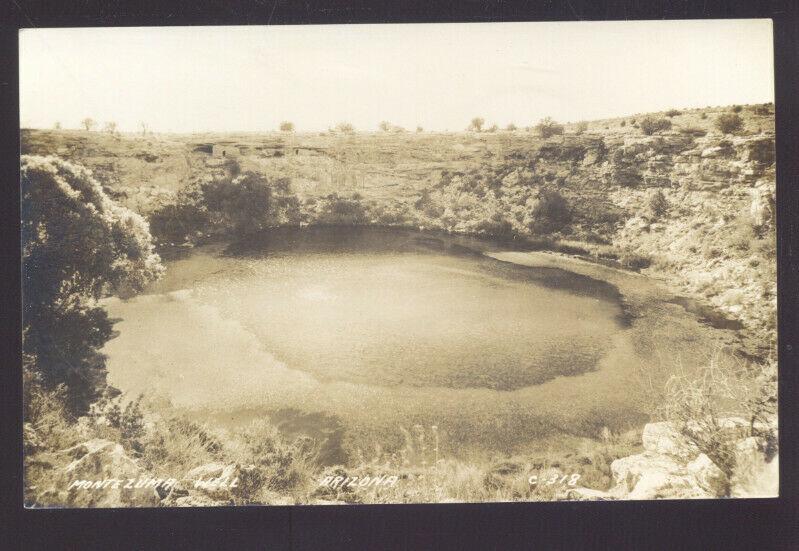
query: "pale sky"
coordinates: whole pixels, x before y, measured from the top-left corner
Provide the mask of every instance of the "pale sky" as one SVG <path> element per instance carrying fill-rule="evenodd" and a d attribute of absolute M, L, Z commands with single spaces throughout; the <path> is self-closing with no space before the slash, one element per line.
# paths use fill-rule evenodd
<path fill-rule="evenodd" d="M 463 130 L 474 116 L 482 116 L 488 124 L 528 126 L 547 116 L 563 122 L 621 116 L 666 109 L 773 102 L 773 45 L 770 19 L 682 21 L 356 25 L 39 29 L 27 29 L 20 32 L 20 103 L 22 127 L 50 128 L 58 120 L 64 128 L 77 128 L 81 119 L 91 117 L 100 123 L 115 121 L 123 131 L 135 131 L 142 120 L 156 132 L 273 131 L 282 120 L 294 121 L 298 131 L 318 131 L 347 120 L 359 130 L 375 130 L 382 119 L 412 129 L 419 125 L 428 130 Z"/>

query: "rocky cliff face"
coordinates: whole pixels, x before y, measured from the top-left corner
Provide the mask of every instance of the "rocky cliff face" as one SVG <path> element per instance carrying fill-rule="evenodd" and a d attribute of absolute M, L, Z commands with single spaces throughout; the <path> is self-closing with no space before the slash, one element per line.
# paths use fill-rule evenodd
<path fill-rule="evenodd" d="M 769 134 L 728 139 L 720 135 L 710 134 L 688 145 L 682 138 L 676 141 L 680 149 L 665 156 L 659 152 L 669 137 L 646 142 L 650 147 L 639 154 L 639 185 L 630 187 L 621 182 L 610 192 L 613 202 L 631 214 L 611 239 L 616 246 L 651 257 L 654 265 L 645 272 L 662 277 L 687 294 L 701 298 L 728 316 L 741 321 L 748 331 L 751 348 L 761 355 L 768 355 L 776 341 L 776 268 L 774 139 Z M 666 199 L 664 213 L 652 213 L 653 186 Z M 610 171 L 615 170 L 611 160 Z"/>
<path fill-rule="evenodd" d="M 739 320 L 747 330 L 745 347 L 753 355 L 765 357 L 774 349 L 776 330 L 776 277 L 774 136 L 770 131 L 738 136 L 702 131 L 700 136 L 671 130 L 651 137 L 638 133 L 599 135 L 565 135 L 506 149 L 502 158 L 487 162 L 478 170 L 442 173 L 440 181 L 422 193 L 413 213 L 419 225 L 444 231 L 565 240 L 598 256 L 616 261 L 626 256 L 635 260 L 623 263 L 666 281 L 679 292 L 698 299 L 728 317 Z"/>

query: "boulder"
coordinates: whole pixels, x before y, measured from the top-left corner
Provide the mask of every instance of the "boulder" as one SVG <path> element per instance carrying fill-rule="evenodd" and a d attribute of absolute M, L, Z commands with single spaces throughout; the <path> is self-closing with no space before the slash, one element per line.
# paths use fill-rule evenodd
<path fill-rule="evenodd" d="M 746 162 L 751 162 L 763 165 L 767 165 L 773 163 L 775 159 L 775 146 L 774 139 L 770 137 L 765 137 L 748 140 L 743 149 L 741 156 L 742 160 Z"/>
<path fill-rule="evenodd" d="M 624 488 L 629 492 L 633 491 L 643 476 L 654 472 L 666 474 L 681 471 L 682 467 L 674 458 L 649 451 L 643 453 L 625 457 L 614 460 L 611 464 L 611 471 L 613 479 L 616 485 Z"/>
<path fill-rule="evenodd" d="M 749 212 L 755 226 L 762 227 L 771 224 L 774 219 L 775 207 L 776 207 L 775 194 L 773 186 L 767 185 L 755 186 L 750 191 L 750 196 L 751 200 Z"/>
<path fill-rule="evenodd" d="M 778 495 L 779 489 L 779 479 L 778 456 L 774 457 L 770 462 L 766 462 L 766 457 L 762 450 L 760 440 L 755 437 L 750 437 L 737 442 L 735 450 L 735 466 L 731 481 L 731 496 L 736 497 L 774 497 Z"/>
<path fill-rule="evenodd" d="M 136 460 L 128 456 L 121 444 L 103 439 L 92 439 L 62 451 L 58 454 L 72 460 L 59 476 L 54 489 L 57 496 L 57 500 L 71 507 L 153 507 L 159 505 L 160 499 L 153 487 L 127 487 L 131 481 L 135 484 L 152 478 L 139 466 Z M 79 481 L 95 483 L 109 481 L 102 487 L 84 487 L 75 484 Z"/>
<path fill-rule="evenodd" d="M 710 147 L 703 150 L 702 151 L 700 156 L 703 158 L 715 158 L 725 156 L 725 149 L 720 146 L 716 146 L 714 147 Z"/>
<path fill-rule="evenodd" d="M 683 459 L 689 459 L 695 457 L 699 454 L 698 448 L 677 430 L 673 424 L 666 422 L 648 423 L 644 428 L 642 436 L 642 442 L 645 450 L 659 454 L 663 454 Z"/>
<path fill-rule="evenodd" d="M 635 500 L 664 499 L 703 499 L 717 497 L 699 486 L 695 478 L 687 474 L 674 473 L 655 470 L 644 472 L 631 492 L 627 494 L 626 499 Z"/>
<path fill-rule="evenodd" d="M 616 486 L 610 493 L 618 498 L 638 500 L 653 499 L 687 499 L 716 497 L 716 495 L 702 487 L 693 473 L 689 472 L 682 462 L 675 457 L 646 450 L 644 453 L 617 459 L 611 465 L 611 469 Z"/>
<path fill-rule="evenodd" d="M 715 497 L 722 497 L 729 494 L 730 484 L 728 477 L 724 473 L 706 454 L 702 453 L 695 459 L 687 464 L 686 469 L 696 480 L 700 487 Z"/>

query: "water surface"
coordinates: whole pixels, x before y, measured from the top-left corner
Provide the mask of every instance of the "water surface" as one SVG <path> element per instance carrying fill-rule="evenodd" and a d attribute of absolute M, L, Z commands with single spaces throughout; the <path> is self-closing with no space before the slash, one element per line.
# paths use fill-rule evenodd
<path fill-rule="evenodd" d="M 426 235 L 417 232 L 366 228 L 277 229 L 242 243 L 201 247 L 169 262 L 167 276 L 134 300 L 107 302 L 111 315 L 123 319 L 117 326 L 121 335 L 106 346 L 112 383 L 129 392 L 161 392 L 178 406 L 217 412 L 231 422 L 290 411 L 298 418 L 331 419 L 340 437 L 359 447 L 394 439 L 402 426 L 440 426 L 454 448 L 470 445 L 496 450 L 512 449 L 527 441 L 551 433 L 593 434 L 603 426 L 620 427 L 643 420 L 638 390 L 642 369 L 664 374 L 663 352 L 678 355 L 707 339 L 695 320 L 673 305 L 664 305 L 658 318 L 635 319 L 625 310 L 625 299 L 615 284 L 555 265 L 523 266 L 490 258 L 480 253 L 491 243 Z M 651 336 L 660 334 L 665 338 L 655 343 Z"/>

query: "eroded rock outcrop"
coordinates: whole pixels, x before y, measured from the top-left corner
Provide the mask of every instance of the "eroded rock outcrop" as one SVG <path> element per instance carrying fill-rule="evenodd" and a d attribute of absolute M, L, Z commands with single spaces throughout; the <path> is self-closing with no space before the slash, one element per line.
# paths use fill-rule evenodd
<path fill-rule="evenodd" d="M 731 477 L 705 453 L 702 453 L 694 442 L 669 422 L 649 423 L 644 428 L 642 440 L 645 449 L 642 453 L 617 459 L 611 465 L 614 486 L 607 492 L 585 488 L 568 488 L 558 498 L 568 500 L 606 500 L 613 499 L 636 500 L 659 499 L 707 499 L 729 497 L 765 497 L 776 496 L 778 491 L 778 457 L 769 458 L 764 451 L 764 444 L 761 438 L 749 436 L 740 437 L 734 441 L 735 458 Z M 741 433 L 742 426 L 739 418 L 721 419 L 720 430 L 732 438 Z"/>
<path fill-rule="evenodd" d="M 47 458 L 55 474 L 48 486 L 34 489 L 38 495 L 36 502 L 45 506 L 64 506 L 80 508 L 125 507 L 154 507 L 160 505 L 160 497 L 150 482 L 154 479 L 148 475 L 135 459 L 128 455 L 121 444 L 100 438 L 95 438 L 50 455 Z"/>

